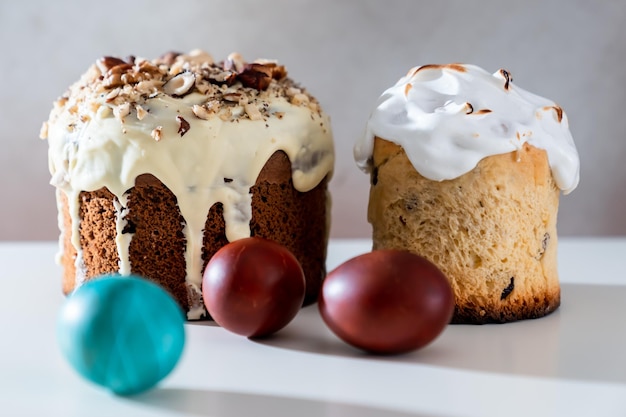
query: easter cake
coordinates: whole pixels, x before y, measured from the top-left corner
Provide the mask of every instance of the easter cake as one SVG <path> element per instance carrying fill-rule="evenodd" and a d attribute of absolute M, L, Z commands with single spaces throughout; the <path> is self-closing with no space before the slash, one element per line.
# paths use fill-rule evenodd
<path fill-rule="evenodd" d="M 194 51 L 188 54 L 169 53 L 156 60 L 106 57 L 98 60 L 56 103 L 40 135 L 49 142 L 49 166 L 56 192 L 61 234 L 58 260 L 63 267 L 63 292 L 68 293 L 85 281 L 104 273 L 137 274 L 160 284 L 172 294 L 191 320 L 207 316 L 202 300 L 202 271 L 213 254 L 228 242 L 253 235 L 271 239 L 287 247 L 301 263 L 306 279 L 306 304 L 315 301 L 323 278 L 330 221 L 328 183 L 334 166 L 334 149 L 329 119 L 312 96 L 287 76 L 285 68 L 272 60 L 245 62 L 239 54 L 232 54 L 225 60 L 217 63 L 206 52 Z"/>
<path fill-rule="evenodd" d="M 368 122 L 366 135 L 355 145 L 355 157 L 360 167 L 370 174 L 371 182 L 368 218 L 373 227 L 373 249 L 403 249 L 424 256 L 438 266 L 447 276 L 454 291 L 456 306 L 452 322 L 461 323 L 506 322 L 543 316 L 555 310 L 560 304 L 560 291 L 557 267 L 557 215 L 560 191 L 568 193 L 576 187 L 579 179 L 579 158 L 569 129 L 567 115 L 557 104 L 517 87 L 508 71 L 500 70 L 493 74 L 473 65 L 450 64 L 416 67 L 381 96 Z"/>

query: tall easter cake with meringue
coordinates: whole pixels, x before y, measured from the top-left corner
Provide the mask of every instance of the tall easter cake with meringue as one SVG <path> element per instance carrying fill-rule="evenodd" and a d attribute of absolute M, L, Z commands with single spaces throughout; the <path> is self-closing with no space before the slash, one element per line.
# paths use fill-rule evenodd
<path fill-rule="evenodd" d="M 227 242 L 250 236 L 264 237 L 285 245 L 299 259 L 306 276 L 306 304 L 315 301 L 324 275 L 329 223 L 329 198 L 327 187 L 334 166 L 334 149 L 329 119 L 312 96 L 288 77 L 284 67 L 270 60 L 246 62 L 236 53 L 217 63 L 206 52 L 194 51 L 188 54 L 169 53 L 156 60 L 105 57 L 97 61 L 55 104 L 41 134 L 49 143 L 49 167 L 57 194 L 60 234 L 59 262 L 64 266 L 63 291 L 68 293 L 85 281 L 104 273 L 139 274 L 160 284 L 172 294 L 191 320 L 206 316 L 201 295 L 202 272 L 210 257 Z"/>
<path fill-rule="evenodd" d="M 450 64 L 418 66 L 382 94 L 368 122 L 366 135 L 355 145 L 355 157 L 361 168 L 370 173 L 371 182 L 368 218 L 373 227 L 373 249 L 403 249 L 422 255 L 437 265 L 448 277 L 455 294 L 456 304 L 453 323 L 505 322 L 540 317 L 554 311 L 560 304 L 560 290 L 557 266 L 557 215 L 560 192 L 569 193 L 577 186 L 579 178 L 579 158 L 569 129 L 567 115 L 556 103 L 516 87 L 508 70 L 499 70 L 493 75 L 473 65 Z"/>

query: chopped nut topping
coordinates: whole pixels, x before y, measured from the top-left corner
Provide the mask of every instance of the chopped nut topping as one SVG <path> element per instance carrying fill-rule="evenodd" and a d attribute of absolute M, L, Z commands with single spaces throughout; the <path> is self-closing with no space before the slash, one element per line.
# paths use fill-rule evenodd
<path fill-rule="evenodd" d="M 404 92 L 405 96 L 408 96 L 410 90 L 412 89 L 413 85 L 411 83 L 407 83 L 406 88 L 405 86 L 405 90 Z"/>
<path fill-rule="evenodd" d="M 437 64 L 429 64 L 418 67 L 411 69 L 407 75 L 414 76 L 420 71 L 424 70 L 435 69 L 448 69 L 460 72 L 467 72 L 466 68 L 461 64 L 452 63 L 454 64 L 443 64 L 445 65 Z"/>
<path fill-rule="evenodd" d="M 162 137 L 162 126 L 157 126 L 156 128 L 152 130 L 151 135 L 156 141 L 160 141 Z"/>
<path fill-rule="evenodd" d="M 552 109 L 556 112 L 558 122 L 561 123 L 563 116 L 563 111 L 561 107 L 557 105 L 553 106 L 552 105 Z"/>
<path fill-rule="evenodd" d="M 129 73 L 123 73 L 121 76 L 121 81 L 125 84 L 133 84 L 138 82 L 138 79 L 133 74 Z"/>
<path fill-rule="evenodd" d="M 287 72 L 284 66 L 274 65 L 272 67 L 272 76 L 275 80 L 279 80 L 279 81 L 287 77 Z"/>
<path fill-rule="evenodd" d="M 505 80 L 504 89 L 507 90 L 509 89 L 511 81 L 512 83 L 513 81 L 512 75 L 505 69 L 500 69 L 499 72 L 503 77 Z"/>
<path fill-rule="evenodd" d="M 135 107 L 137 115 L 137 119 L 139 120 L 143 120 L 144 118 L 148 113 L 141 105 L 137 104 L 136 103 Z"/>
<path fill-rule="evenodd" d="M 158 94 L 158 88 L 165 84 L 161 81 L 157 80 L 144 80 L 146 81 L 141 81 L 134 87 L 139 94 L 148 96 L 149 97 Z"/>
<path fill-rule="evenodd" d="M 220 85 L 225 84 L 230 87 L 236 80 L 236 73 L 219 69 L 215 70 L 205 72 L 204 76 L 211 84 Z"/>
<path fill-rule="evenodd" d="M 133 65 L 126 63 L 122 60 L 120 63 L 112 67 L 108 70 L 108 73 L 113 74 L 122 74 L 126 73 L 131 69 L 132 69 Z"/>
<path fill-rule="evenodd" d="M 176 120 L 178 121 L 179 125 L 178 133 L 179 133 L 182 138 L 190 129 L 190 124 L 183 117 L 179 115 L 180 116 L 176 116 Z"/>
<path fill-rule="evenodd" d="M 195 84 L 195 75 L 190 72 L 186 71 L 177 75 L 164 84 L 163 87 L 164 92 L 174 97 L 181 97 L 191 92 L 192 88 Z"/>
<path fill-rule="evenodd" d="M 213 60 L 212 56 L 208 53 L 202 50 L 198 49 L 193 49 L 188 55 L 188 61 L 192 64 L 197 64 L 199 65 L 206 64 L 210 65 L 213 64 Z"/>
<path fill-rule="evenodd" d="M 130 113 L 130 103 L 123 103 L 118 106 L 113 108 L 113 114 L 114 114 L 116 118 L 123 122 L 125 117 Z"/>
<path fill-rule="evenodd" d="M 48 135 L 48 122 L 44 122 L 41 127 L 39 137 L 43 140 L 47 139 Z"/>
<path fill-rule="evenodd" d="M 240 106 L 244 106 L 249 103 L 249 100 L 247 96 L 243 95 L 241 95 L 239 99 L 238 103 Z"/>
<path fill-rule="evenodd" d="M 224 108 L 223 110 L 219 112 L 219 118 L 224 121 L 228 121 L 231 119 L 232 115 L 232 113 L 230 109 L 228 108 Z"/>
<path fill-rule="evenodd" d="M 224 62 L 223 67 L 225 71 L 232 71 L 240 73 L 244 70 L 244 61 L 242 56 L 238 53 L 231 53 Z"/>
<path fill-rule="evenodd" d="M 195 87 L 198 92 L 202 94 L 209 95 L 211 95 L 215 93 L 215 87 L 211 84 L 202 80 L 197 78 L 196 81 Z"/>
<path fill-rule="evenodd" d="M 98 110 L 97 116 L 102 119 L 110 117 L 112 113 L 112 108 L 108 106 L 104 105 L 106 106 L 101 106 Z"/>
<path fill-rule="evenodd" d="M 261 113 L 257 107 L 257 106 L 251 103 L 244 104 L 244 108 L 250 120 L 262 120 L 263 118 Z"/>
<path fill-rule="evenodd" d="M 301 93 L 294 95 L 291 99 L 291 103 L 297 105 L 304 104 L 309 102 L 309 98 L 307 95 Z"/>
<path fill-rule="evenodd" d="M 171 51 L 164 54 L 155 61 L 158 63 L 162 63 L 168 66 L 171 66 L 175 61 L 177 57 L 181 55 L 181 53 Z"/>
<path fill-rule="evenodd" d="M 220 102 L 217 100 L 213 100 L 206 103 L 206 107 L 209 112 L 215 113 L 219 111 L 221 107 Z"/>
<path fill-rule="evenodd" d="M 121 64 L 125 64 L 125 61 L 122 60 L 118 58 L 109 56 L 105 56 L 100 59 L 96 62 L 97 67 L 100 69 L 101 73 L 105 73 L 112 68 L 116 66 Z"/>
<path fill-rule="evenodd" d="M 208 53 L 200 51 L 193 51 L 188 54 L 171 52 L 155 60 L 148 60 L 131 56 L 127 58 L 102 57 L 60 98 L 56 101 L 50 119 L 54 120 L 64 113 L 68 114 L 67 129 L 72 130 L 94 118 L 102 119 L 114 116 L 123 124 L 132 110 L 140 121 L 149 116 L 150 100 L 162 96 L 181 98 L 193 92 L 198 94 L 198 99 L 189 100 L 189 110 L 198 118 L 204 120 L 216 117 L 226 121 L 238 121 L 242 118 L 253 120 L 262 120 L 275 115 L 280 120 L 286 113 L 270 110 L 270 104 L 273 100 L 283 98 L 295 106 L 310 108 L 312 118 L 321 112 L 317 101 L 288 77 L 285 67 L 272 60 L 258 60 L 247 63 L 240 54 L 232 54 L 223 62 L 216 63 Z M 191 120 L 179 121 L 179 134 L 183 135 L 191 128 L 184 125 Z M 162 127 L 152 130 L 152 135 L 157 141 L 162 137 Z"/>
<path fill-rule="evenodd" d="M 234 92 L 229 93 L 223 94 L 222 98 L 227 101 L 235 103 L 239 103 L 240 100 L 242 96 L 242 94 Z"/>
<path fill-rule="evenodd" d="M 105 96 L 105 98 L 106 102 L 110 102 L 114 100 L 121 92 L 122 91 L 121 88 L 116 88 L 112 90 Z"/>
<path fill-rule="evenodd" d="M 107 88 L 112 88 L 121 86 L 125 83 L 122 80 L 122 79 L 120 74 L 111 74 L 105 78 L 103 85 Z"/>
<path fill-rule="evenodd" d="M 267 65 L 257 64 L 247 64 L 244 68 L 242 72 L 238 74 L 238 79 L 244 87 L 250 87 L 259 90 L 266 90 L 270 84 L 273 77 L 273 72 L 271 67 Z"/>
<path fill-rule="evenodd" d="M 297 94 L 299 94 L 301 93 L 301 89 L 294 87 L 288 87 L 285 92 L 287 97 L 291 98 Z"/>
<path fill-rule="evenodd" d="M 64 107 L 67 103 L 69 99 L 67 96 L 64 96 L 60 98 L 54 103 L 54 107 L 57 108 Z"/>
<path fill-rule="evenodd" d="M 211 113 L 208 111 L 206 107 L 199 105 L 195 105 L 192 107 L 192 111 L 196 117 L 197 117 L 204 120 L 208 120 L 210 117 Z"/>

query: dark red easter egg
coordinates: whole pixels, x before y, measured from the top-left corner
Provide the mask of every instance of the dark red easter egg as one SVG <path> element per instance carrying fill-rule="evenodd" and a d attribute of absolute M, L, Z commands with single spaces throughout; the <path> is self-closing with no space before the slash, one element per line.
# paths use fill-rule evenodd
<path fill-rule="evenodd" d="M 252 237 L 234 241 L 221 248 L 209 261 L 204 272 L 202 293 L 207 310 L 217 324 L 235 333 L 249 337 L 260 337 L 269 335 L 283 328 L 295 317 L 302 305 L 305 292 L 305 280 L 302 268 L 295 256 L 285 247 L 275 242 L 257 237 Z"/>
<path fill-rule="evenodd" d="M 393 250 L 378 250 L 356 257 L 344 263 L 328 274 L 323 284 L 319 300 L 319 310 L 324 321 L 335 334 L 349 344 L 369 352 L 383 354 L 403 353 L 423 347 L 435 339 L 451 320 L 454 309 L 454 296 L 448 280 L 436 266 L 422 257 L 405 251 Z"/>

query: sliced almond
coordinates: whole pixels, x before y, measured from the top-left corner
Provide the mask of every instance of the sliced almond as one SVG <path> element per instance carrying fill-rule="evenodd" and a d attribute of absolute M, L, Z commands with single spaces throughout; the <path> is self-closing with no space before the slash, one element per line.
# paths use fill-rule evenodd
<path fill-rule="evenodd" d="M 261 120 L 263 119 L 262 115 L 257 106 L 251 103 L 245 103 L 244 108 L 250 120 Z"/>

